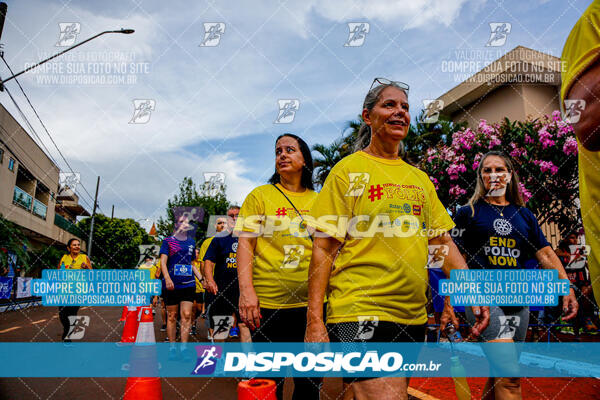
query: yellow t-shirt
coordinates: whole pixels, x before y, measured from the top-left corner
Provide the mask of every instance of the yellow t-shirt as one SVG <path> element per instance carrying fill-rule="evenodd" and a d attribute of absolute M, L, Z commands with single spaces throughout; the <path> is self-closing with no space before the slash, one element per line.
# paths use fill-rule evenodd
<path fill-rule="evenodd" d="M 195 277 L 196 290 L 194 291 L 197 293 L 202 293 L 205 291 L 201 283 L 198 279 L 199 278 Z M 192 265 L 197 267 L 199 270 L 201 274 L 202 272 L 202 266 L 201 258 L 197 259 L 199 260 L 194 260 L 192 261 Z"/>
<path fill-rule="evenodd" d="M 246 198 L 241 208 L 235 230 L 256 233 L 263 232 L 257 238 L 253 270 L 253 282 L 261 307 L 273 309 L 286 309 L 306 306 L 308 298 L 308 268 L 312 252 L 312 242 L 300 217 L 288 200 L 271 183 L 257 187 Z M 277 187 L 283 191 L 306 221 L 317 194 L 313 191 L 308 189 L 301 193 L 290 192 L 278 183 Z"/>
<path fill-rule="evenodd" d="M 82 265 L 86 263 L 87 261 L 87 255 L 81 253 L 73 259 L 70 254 L 67 254 L 63 255 L 59 263 L 59 265 L 65 265 L 66 269 L 83 269 Z"/>
<path fill-rule="evenodd" d="M 138 269 L 143 270 L 148 270 L 149 272 L 150 279 L 156 279 L 155 276 L 155 274 L 159 264 L 159 260 L 158 263 L 153 264 L 149 266 L 147 265 L 149 264 L 141 264 L 138 268 Z"/>
<path fill-rule="evenodd" d="M 411 325 L 424 324 L 427 320 L 425 305 L 427 300 L 428 276 L 426 267 L 428 259 L 428 240 L 452 229 L 454 223 L 439 200 L 432 183 L 425 173 L 401 160 L 389 160 L 372 156 L 362 151 L 346 157 L 334 166 L 316 200 L 311 213 L 314 220 L 308 223 L 343 243 L 335 261 L 329 281 L 327 323 L 354 322 L 364 319 L 374 319 Z"/>
<path fill-rule="evenodd" d="M 600 305 L 600 214 L 599 210 L 600 194 L 600 152 L 587 151 L 578 140 L 579 190 L 581 211 L 585 233 L 586 243 L 591 246 L 591 251 L 588 257 L 588 264 L 594 293 L 596 300 Z M 573 28 L 564 46 L 561 60 L 565 65 L 562 73 L 561 98 L 561 104 L 565 99 L 567 94 L 576 79 L 600 57 L 600 1 L 594 1 L 585 11 Z"/>
<path fill-rule="evenodd" d="M 201 275 L 202 274 L 204 273 L 202 269 L 201 268 L 204 257 L 209 246 L 213 239 L 213 237 L 209 237 L 203 241 L 199 249 L 199 251 L 198 258 L 199 262 L 197 266 L 200 270 Z M 205 291 L 202 285 L 198 279 L 196 279 L 196 293 L 206 292 Z"/>

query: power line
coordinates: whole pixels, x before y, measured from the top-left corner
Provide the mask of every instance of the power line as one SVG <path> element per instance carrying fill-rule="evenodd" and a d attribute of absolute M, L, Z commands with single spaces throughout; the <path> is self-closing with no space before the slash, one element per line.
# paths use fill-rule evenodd
<path fill-rule="evenodd" d="M 41 119 L 37 111 L 31 102 L 17 78 L 14 78 L 15 82 L 16 82 L 25 98 L 32 109 L 37 118 L 40 123 L 64 162 L 72 173 L 75 174 L 73 169 L 64 156 L 52 137 L 49 131 Z M 13 76 L 14 73 L 2 54 L 0 57 Z M 93 198 L 81 181 L 79 184 L 83 189 L 92 201 Z M 103 211 L 99 205 L 96 206 L 101 212 L 101 213 L 106 215 Z M 27 119 L 23 115 L 23 118 Z M 28 125 L 30 125 L 28 121 Z"/>
<path fill-rule="evenodd" d="M 19 106 L 12 95 L 8 88 L 4 88 L 13 104 L 21 116 L 25 121 L 30 130 L 37 139 L 39 143 L 44 149 L 47 155 L 52 161 L 54 164 L 58 165 L 56 161 L 52 156 L 49 150 L 39 136 L 36 131 L 26 117 L 24 113 Z"/>
<path fill-rule="evenodd" d="M 33 164 L 37 166 L 40 170 L 44 170 L 44 168 L 38 164 L 34 158 L 15 140 L 13 139 L 13 143 L 21 150 L 23 154 L 29 158 Z M 18 162 L 22 165 L 27 165 L 19 157 L 15 151 L 5 142 L 0 138 L 0 143 L 2 143 L 14 156 Z M 89 202 L 85 197 L 81 197 L 82 202 L 91 209 L 91 206 Z M 8 137 L 12 138 L 12 135 L 2 126 L 0 126 L 0 129 L 6 133 Z M 43 182 L 45 186 L 46 186 L 46 182 Z M 46 175 L 44 178 L 48 177 Z"/>

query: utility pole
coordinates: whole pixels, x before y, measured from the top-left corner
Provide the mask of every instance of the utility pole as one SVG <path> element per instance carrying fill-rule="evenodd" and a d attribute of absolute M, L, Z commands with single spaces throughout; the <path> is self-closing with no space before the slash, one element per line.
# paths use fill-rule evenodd
<path fill-rule="evenodd" d="M 111 217 L 111 221 L 114 217 L 114 203 L 112 206 Z"/>
<path fill-rule="evenodd" d="M 0 2 L 0 38 L 1 38 L 6 15 L 7 13 L 7 3 L 3 2 Z"/>
<path fill-rule="evenodd" d="M 92 250 L 93 231 L 94 227 L 94 223 L 97 205 L 97 201 L 99 185 L 100 181 L 100 176 L 98 176 L 97 181 L 95 196 L 93 210 L 90 229 L 88 245 L 88 257 L 91 258 Z"/>

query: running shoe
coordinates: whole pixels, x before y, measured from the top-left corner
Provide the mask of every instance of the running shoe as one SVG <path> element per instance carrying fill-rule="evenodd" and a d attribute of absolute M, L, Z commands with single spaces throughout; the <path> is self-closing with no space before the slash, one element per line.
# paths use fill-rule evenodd
<path fill-rule="evenodd" d="M 184 362 L 188 362 L 192 361 L 192 358 L 187 350 L 182 350 L 180 353 L 182 361 Z"/>
<path fill-rule="evenodd" d="M 209 332 L 207 335 L 207 340 L 212 341 L 213 341 L 213 338 L 211 334 Z"/>
<path fill-rule="evenodd" d="M 239 337 L 239 329 L 237 326 L 230 329 L 229 337 L 231 338 L 235 338 Z"/>
<path fill-rule="evenodd" d="M 165 332 L 166 330 L 166 324 L 163 324 L 160 329 L 161 332 Z"/>
<path fill-rule="evenodd" d="M 594 332 L 598 330 L 597 326 L 592 322 L 591 318 L 588 317 L 585 321 L 584 325 L 586 330 L 589 332 Z"/>
<path fill-rule="evenodd" d="M 197 333 L 195 324 L 194 326 L 192 326 L 191 330 L 191 334 L 195 336 Z"/>
<path fill-rule="evenodd" d="M 560 329 L 560 332 L 564 334 L 574 335 L 575 333 L 573 327 L 569 326 L 565 326 Z"/>
<path fill-rule="evenodd" d="M 173 361 L 173 360 L 177 360 L 179 357 L 179 353 L 175 347 L 173 347 L 169 349 L 169 353 L 168 360 Z"/>

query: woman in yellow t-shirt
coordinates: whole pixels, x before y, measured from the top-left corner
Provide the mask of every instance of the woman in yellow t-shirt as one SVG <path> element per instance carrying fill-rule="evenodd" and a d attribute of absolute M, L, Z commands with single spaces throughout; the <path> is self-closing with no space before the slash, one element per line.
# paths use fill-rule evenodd
<path fill-rule="evenodd" d="M 67 244 L 67 249 L 69 253 L 62 256 L 58 266 L 59 269 L 92 269 L 90 259 L 84 254 L 80 253 L 81 249 L 80 240 L 76 238 L 71 238 Z M 65 342 L 70 342 L 71 340 L 67 338 L 70 326 L 69 316 L 76 316 L 80 306 L 59 306 L 59 319 L 63 327 L 62 340 Z"/>
<path fill-rule="evenodd" d="M 364 101 L 362 115 L 363 123 L 358 134 L 356 152 L 342 159 L 330 172 L 312 208 L 310 224 L 317 229 L 309 271 L 308 323 L 305 340 L 309 342 L 335 341 L 340 342 L 423 342 L 425 337 L 428 248 L 429 244 L 446 246 L 450 249 L 444 263 L 445 273 L 454 268 L 466 268 L 466 264 L 447 231 L 453 228 L 454 224 L 436 194 L 433 184 L 425 173 L 403 161 L 399 156 L 401 142 L 408 134 L 410 118 L 406 84 L 376 77 Z M 357 397 L 368 399 L 406 398 L 408 380 L 402 377 L 355 380 L 344 378 L 344 383 L 352 383 L 352 388 Z M 442 328 L 450 321 L 459 326 L 448 300 L 442 318 Z M 485 327 L 484 313 L 477 306 L 475 313 L 479 320 L 474 329 L 475 334 Z M 323 321 L 323 299 L 327 290 L 328 297 L 327 314 L 327 329 Z"/>
<path fill-rule="evenodd" d="M 235 230 L 239 237 L 237 255 L 238 278 L 240 289 L 239 311 L 241 318 L 252 330 L 252 342 L 302 342 L 306 321 L 308 266 L 312 250 L 312 240 L 303 221 L 309 214 L 316 195 L 312 182 L 313 164 L 309 146 L 297 135 L 285 134 L 277 138 L 275 146 L 275 172 L 268 184 L 257 187 L 246 198 L 242 206 Z M 294 398 L 319 399 L 320 379 L 294 378 Z M 277 395 L 280 400 L 283 395 L 283 378 L 274 378 L 277 382 Z"/>

